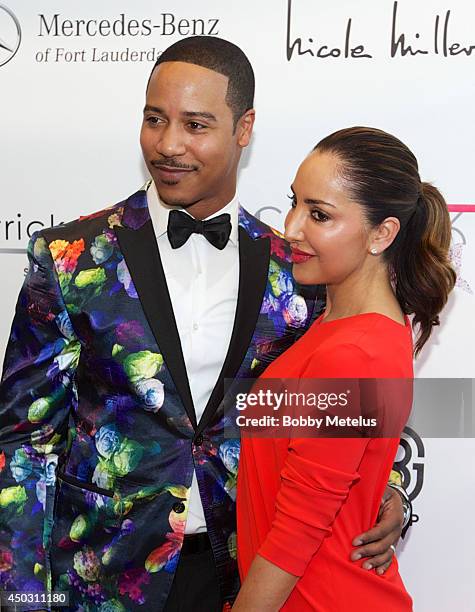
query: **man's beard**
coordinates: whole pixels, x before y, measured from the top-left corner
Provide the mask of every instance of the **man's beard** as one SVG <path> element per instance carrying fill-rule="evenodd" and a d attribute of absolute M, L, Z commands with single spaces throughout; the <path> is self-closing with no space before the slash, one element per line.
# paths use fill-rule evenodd
<path fill-rule="evenodd" d="M 159 168 L 163 166 L 175 168 L 182 168 L 187 169 L 198 170 L 197 166 L 192 166 L 188 164 L 183 164 L 173 159 L 167 160 L 154 160 L 149 163 L 154 168 Z M 189 208 L 201 200 L 189 202 L 185 202 L 181 200 L 168 200 L 163 197 L 159 192 L 158 185 L 156 184 L 157 191 L 159 194 L 160 198 L 166 205 L 170 206 L 179 207 L 185 209 Z M 172 186 L 176 185 L 180 182 L 172 180 L 168 181 L 161 179 L 162 183 L 168 186 Z"/>
<path fill-rule="evenodd" d="M 198 200 L 190 202 L 185 202 L 181 200 L 177 199 L 168 199 L 162 196 L 157 187 L 157 191 L 162 202 L 168 206 L 174 207 L 178 207 L 186 210 L 187 209 L 198 203 L 201 200 Z M 175 184 L 177 183 L 173 183 L 171 184 Z"/>

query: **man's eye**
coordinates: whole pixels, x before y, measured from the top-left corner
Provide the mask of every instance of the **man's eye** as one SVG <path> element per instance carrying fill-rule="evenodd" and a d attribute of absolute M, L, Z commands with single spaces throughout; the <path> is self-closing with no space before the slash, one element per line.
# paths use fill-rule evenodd
<path fill-rule="evenodd" d="M 188 124 L 191 129 L 195 131 L 199 131 L 200 129 L 204 129 L 206 126 L 197 122 L 195 122 L 193 121 Z"/>
<path fill-rule="evenodd" d="M 159 117 L 153 116 L 148 116 L 150 117 L 146 117 L 145 120 L 149 125 L 156 125 L 160 123 L 161 123 L 161 119 Z"/>

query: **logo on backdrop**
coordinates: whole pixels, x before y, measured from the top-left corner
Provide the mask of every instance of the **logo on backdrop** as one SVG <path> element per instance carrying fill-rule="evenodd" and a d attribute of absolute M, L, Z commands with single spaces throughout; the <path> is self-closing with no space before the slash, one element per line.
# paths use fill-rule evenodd
<path fill-rule="evenodd" d="M 155 62 L 162 51 L 156 46 L 141 48 L 144 40 L 162 43 L 170 36 L 194 36 L 198 35 L 217 36 L 220 32 L 220 18 L 201 18 L 194 16 L 183 17 L 174 13 L 164 12 L 149 18 L 138 20 L 124 12 L 107 18 L 71 18 L 60 13 L 50 14 L 39 13 L 39 26 L 38 37 L 52 42 L 52 46 L 45 47 L 36 51 L 35 60 L 40 63 L 70 63 L 74 64 L 90 62 L 95 63 Z M 115 48 L 104 46 L 109 40 L 124 40 L 137 41 L 138 45 Z M 94 41 L 98 44 L 90 46 L 73 46 L 84 40 Z M 63 40 L 68 43 L 63 47 Z"/>
<path fill-rule="evenodd" d="M 473 40 L 462 40 L 457 31 L 468 18 L 450 9 L 436 13 L 430 5 L 425 15 L 416 22 L 411 12 L 411 3 L 396 1 L 392 5 L 392 21 L 388 13 L 387 23 L 391 23 L 391 27 L 387 34 L 389 44 L 385 45 L 386 52 L 380 49 L 379 53 L 389 53 L 391 59 L 434 56 L 450 58 L 471 56 L 475 51 Z M 370 41 L 363 39 L 361 22 L 349 15 L 341 23 L 341 32 L 336 36 L 329 37 L 322 19 L 310 19 L 315 2 L 312 0 L 311 6 L 305 6 L 304 0 L 300 0 L 293 5 L 293 0 L 287 0 L 286 47 L 286 57 L 288 62 L 301 57 L 312 58 L 325 61 L 342 60 L 365 60 L 375 58 L 379 52 Z M 382 22 L 380 28 L 375 22 L 373 30 L 379 34 L 385 26 Z"/>
<path fill-rule="evenodd" d="M 22 36 L 20 23 L 12 11 L 4 5 L 0 4 L 0 67 L 8 63 L 16 54 L 20 46 Z"/>
<path fill-rule="evenodd" d="M 38 231 L 46 227 L 53 227 L 61 223 L 53 214 L 46 215 L 41 219 L 24 218 L 22 213 L 18 212 L 15 219 L 4 219 L 0 218 L 0 254 L 5 253 L 26 253 L 26 242 L 32 237 L 33 233 Z"/>
<path fill-rule="evenodd" d="M 257 218 L 265 223 L 266 223 L 272 227 L 275 227 L 279 225 L 279 220 L 274 213 L 277 213 L 278 217 L 282 215 L 281 209 L 274 206 L 263 206 L 254 213 Z"/>
<path fill-rule="evenodd" d="M 468 281 L 464 278 L 462 268 L 464 251 L 467 244 L 467 240 L 465 234 L 460 227 L 456 226 L 456 223 L 463 214 L 462 212 L 458 212 L 452 219 L 452 243 L 450 249 L 450 258 L 455 269 L 457 277 L 456 283 L 456 287 L 458 287 L 470 294 L 474 293 Z"/>
<path fill-rule="evenodd" d="M 402 434 L 394 468 L 401 475 L 402 483 L 408 494 L 412 503 L 418 497 L 422 490 L 424 482 L 424 472 L 425 450 L 423 442 L 421 438 L 413 428 L 406 426 Z M 413 514 L 411 518 L 412 523 L 418 522 L 419 518 L 418 514 Z"/>

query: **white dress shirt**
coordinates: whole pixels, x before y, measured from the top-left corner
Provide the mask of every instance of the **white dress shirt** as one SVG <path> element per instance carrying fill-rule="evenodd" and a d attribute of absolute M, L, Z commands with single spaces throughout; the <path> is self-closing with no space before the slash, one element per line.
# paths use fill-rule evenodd
<path fill-rule="evenodd" d="M 237 197 L 207 219 L 226 213 L 230 214 L 232 227 L 229 240 L 224 249 L 219 250 L 208 242 L 202 234 L 192 234 L 185 244 L 177 249 L 172 249 L 167 236 L 168 215 L 175 207 L 168 206 L 160 200 L 153 180 L 147 192 L 149 210 L 164 270 L 181 344 L 197 421 L 199 422 L 222 368 L 231 338 L 236 309 L 239 281 L 238 216 L 239 203 Z M 201 532 L 207 529 L 196 476 L 194 471 L 190 495 L 188 515 L 185 530 L 186 534 Z"/>

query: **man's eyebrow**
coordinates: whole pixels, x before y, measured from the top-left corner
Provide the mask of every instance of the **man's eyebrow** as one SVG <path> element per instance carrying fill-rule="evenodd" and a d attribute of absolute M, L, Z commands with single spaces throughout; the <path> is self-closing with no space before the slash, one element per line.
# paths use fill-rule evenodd
<path fill-rule="evenodd" d="M 217 120 L 214 114 L 204 111 L 186 111 L 182 113 L 182 115 L 188 118 L 201 118 L 216 122 Z"/>
<path fill-rule="evenodd" d="M 144 114 L 146 112 L 153 112 L 161 114 L 163 114 L 163 109 L 150 105 L 146 105 L 143 110 Z"/>
<path fill-rule="evenodd" d="M 217 122 L 216 116 L 210 112 L 202 111 L 185 111 L 180 114 L 186 118 L 199 118 L 209 120 L 207 121 Z M 163 115 L 165 114 L 164 110 L 158 107 L 151 105 L 146 105 L 143 110 L 143 113 L 151 112 Z"/>

